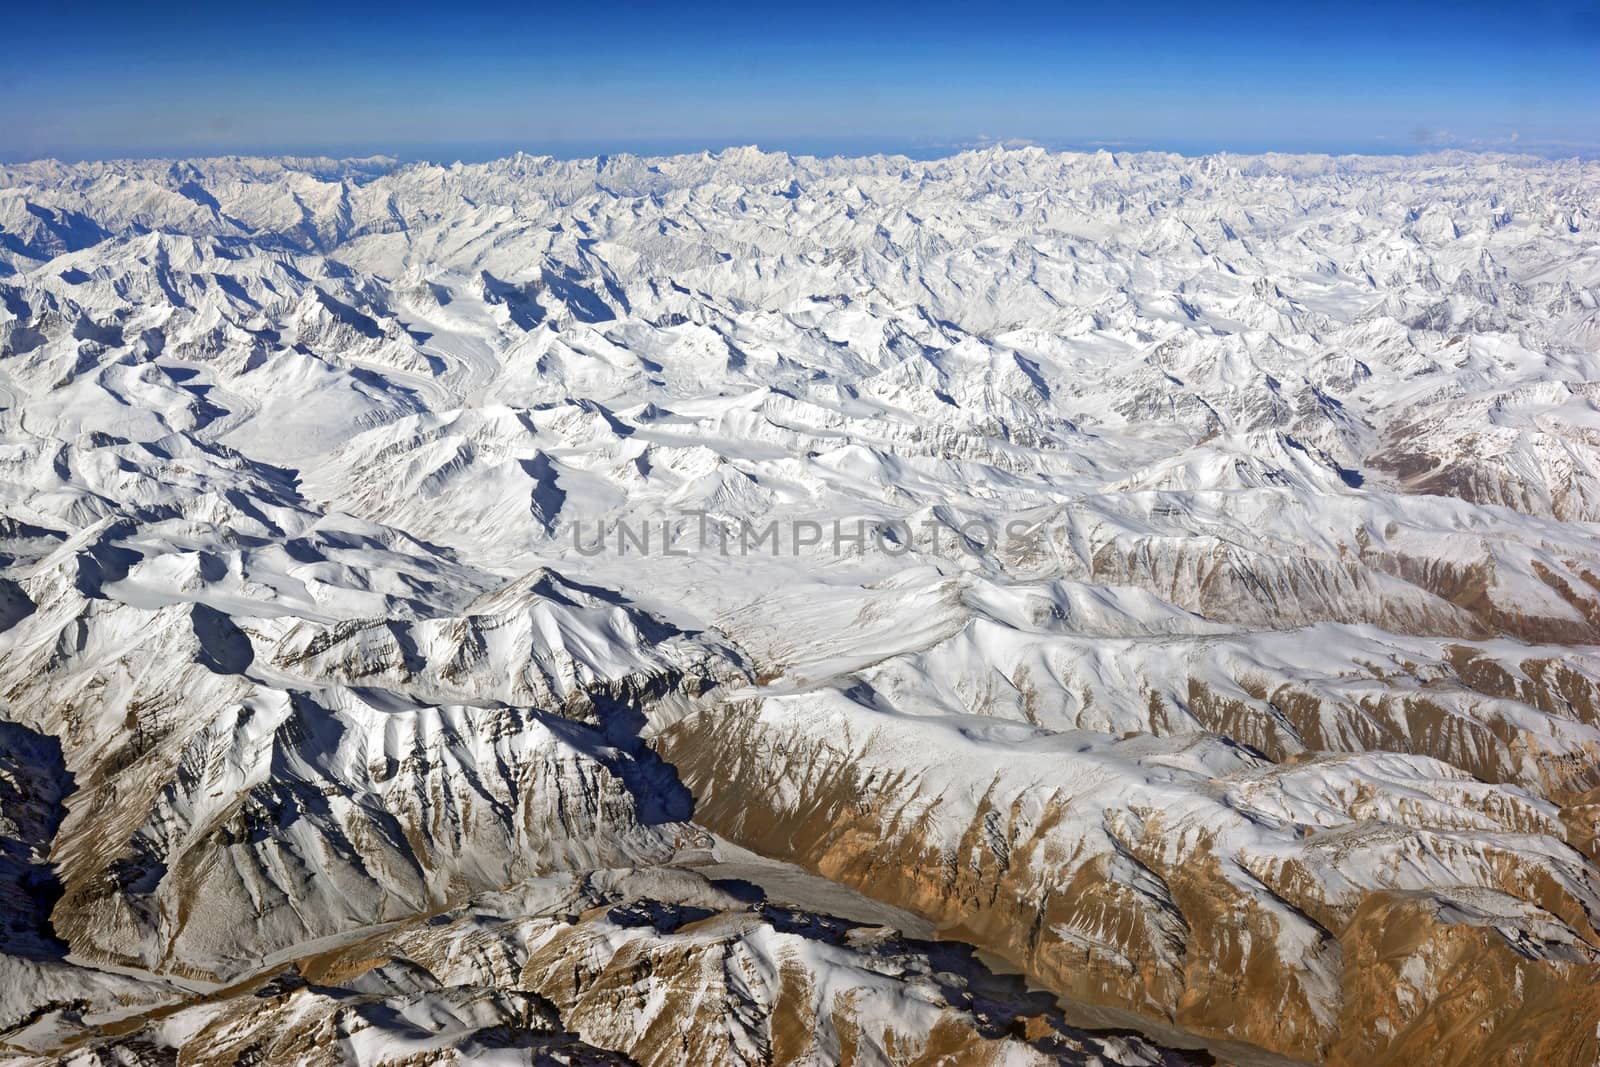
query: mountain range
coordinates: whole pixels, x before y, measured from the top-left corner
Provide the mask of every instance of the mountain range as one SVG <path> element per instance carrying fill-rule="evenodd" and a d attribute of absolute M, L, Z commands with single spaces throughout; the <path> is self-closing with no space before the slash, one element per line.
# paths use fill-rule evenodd
<path fill-rule="evenodd" d="M 17 1063 L 1258 1064 L 1595 1064 L 1600 1046 L 1600 163 L 1461 153 L 1390 157 L 1079 154 L 995 147 L 942 159 L 796 157 L 749 148 L 674 157 L 509 158 L 474 166 L 296 158 L 0 166 L 0 1056 Z"/>

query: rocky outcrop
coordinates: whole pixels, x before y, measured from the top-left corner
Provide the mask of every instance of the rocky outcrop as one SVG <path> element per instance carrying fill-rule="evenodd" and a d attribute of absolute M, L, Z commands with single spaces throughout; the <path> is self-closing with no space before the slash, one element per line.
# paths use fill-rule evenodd
<path fill-rule="evenodd" d="M 647 871 L 601 870 L 517 884 L 448 912 L 345 943 L 249 977 L 233 986 L 74 1036 L 64 1062 L 75 1065 L 159 1061 L 198 1066 L 246 1058 L 262 1064 L 467 1062 L 502 1055 L 538 1063 L 666 1065 L 688 1063 L 867 1063 L 924 1067 L 936 1063 L 1188 1066 L 1211 1060 L 1162 1047 L 1133 1034 L 1068 1025 L 1048 996 L 1028 992 L 1019 980 L 994 975 L 966 949 L 908 939 L 895 931 L 769 901 L 749 884 L 720 885 L 686 869 Z"/>
<path fill-rule="evenodd" d="M 1392 986 L 1387 961 L 1372 959 L 1372 914 L 1379 901 L 1410 901 L 1433 916 L 1417 933 L 1416 952 L 1450 958 L 1457 942 L 1493 939 L 1513 968 L 1485 979 L 1500 1019 L 1539 1018 L 1556 1003 L 1567 1016 L 1600 1023 L 1600 1004 L 1590 995 L 1600 952 L 1593 865 L 1567 842 L 1558 809 L 1517 789 L 1488 786 L 1443 763 L 1387 756 L 1296 759 L 1276 767 L 1216 737 L 1118 742 L 944 718 L 924 721 L 859 704 L 860 694 L 816 692 L 726 707 L 682 720 L 661 733 L 660 745 L 698 798 L 696 820 L 731 838 L 936 920 L 944 933 L 991 949 L 1068 997 L 1155 1014 L 1193 1031 L 1238 1039 L 1302 1060 L 1380 1053 L 1402 1063 L 1413 1034 L 1426 1031 L 1458 1057 L 1481 1047 L 1476 1034 L 1457 1035 L 1453 963 L 1434 963 L 1397 1002 L 1394 1028 L 1375 1032 L 1351 1013 L 1352 1000 Z M 1531 1062 L 1544 1037 L 1508 1026 L 1498 1054 L 1510 1062 Z"/>

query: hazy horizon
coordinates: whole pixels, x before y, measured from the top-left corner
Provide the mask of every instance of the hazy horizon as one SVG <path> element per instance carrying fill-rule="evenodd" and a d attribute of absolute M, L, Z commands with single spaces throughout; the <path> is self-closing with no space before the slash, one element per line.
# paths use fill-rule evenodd
<path fill-rule="evenodd" d="M 1216 142 L 1151 142 L 1100 140 L 977 139 L 959 142 L 902 142 L 891 137 L 842 141 L 750 138 L 700 141 L 695 140 L 542 143 L 507 142 L 388 145 L 377 144 L 260 146 L 198 145 L 185 149 L 154 146 L 146 152 L 103 152 L 65 150 L 48 155 L 23 156 L 0 152 L 0 166 L 41 162 L 78 163 L 194 160 L 229 157 L 358 159 L 389 158 L 399 163 L 474 164 L 509 158 L 519 153 L 563 160 L 580 160 L 611 156 L 662 157 L 722 152 L 748 147 L 800 157 L 841 157 L 900 156 L 919 161 L 930 161 L 998 146 L 1010 149 L 1036 147 L 1052 152 L 1166 153 L 1192 158 L 1222 154 L 1252 156 L 1265 154 L 1387 157 L 1410 157 L 1442 152 L 1535 157 L 1553 161 L 1600 159 L 1600 146 L 1519 143 L 1502 145 L 1374 143 L 1324 146 L 1288 143 Z"/>
<path fill-rule="evenodd" d="M 599 14 L 575 7 L 499 12 L 398 5 L 325 9 L 291 3 L 248 14 L 205 5 L 173 5 L 158 14 L 99 3 L 19 10 L 10 19 L 17 40 L 55 42 L 0 78 L 0 160 L 180 157 L 210 154 L 352 154 L 368 148 L 411 158 L 461 155 L 463 145 L 564 155 L 710 149 L 747 143 L 810 154 L 938 153 L 987 140 L 1031 139 L 1056 148 L 1113 144 L 1197 154 L 1219 150 L 1396 153 L 1451 147 L 1594 156 L 1600 147 L 1600 9 L 1592 1 L 1527 4 L 1510 17 L 1494 5 L 1422 3 L 1286 7 L 1250 2 L 1219 13 L 1168 2 L 1070 11 L 1030 2 L 984 11 L 937 3 L 907 15 L 836 3 L 764 12 L 703 0 L 669 10 L 620 3 Z"/>

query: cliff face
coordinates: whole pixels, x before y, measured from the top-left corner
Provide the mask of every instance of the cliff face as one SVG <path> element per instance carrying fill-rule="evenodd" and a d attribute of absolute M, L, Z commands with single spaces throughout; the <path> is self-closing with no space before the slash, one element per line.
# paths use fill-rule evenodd
<path fill-rule="evenodd" d="M 846 694 L 818 692 L 683 720 L 663 735 L 662 750 L 700 800 L 696 820 L 732 838 L 934 919 L 943 934 L 985 947 L 1074 1000 L 1138 1008 L 1198 1033 L 1246 1041 L 1299 1059 L 1355 1062 L 1379 1054 L 1403 1063 L 1428 1041 L 1458 1046 L 1463 1063 L 1486 1049 L 1461 1020 L 1498 1035 L 1492 1054 L 1505 1062 L 1538 1062 L 1550 1050 L 1593 1051 L 1600 938 L 1592 923 L 1597 897 L 1589 860 L 1562 842 L 1556 807 L 1518 790 L 1485 785 L 1442 763 L 1377 755 L 1316 757 L 1277 766 L 1216 740 L 1107 739 L 890 719 L 851 705 Z M 1537 1020 L 1556 1017 L 1569 1023 L 1555 1038 Z"/>
<path fill-rule="evenodd" d="M 1488 156 L 1350 159 L 976 152 L 941 160 L 798 158 L 750 150 L 649 160 L 514 158 L 475 166 L 251 159 L 0 167 L 0 1038 L 6 1054 L 110 1063 L 563 1061 L 647 1063 L 1144 1063 L 1531 1064 L 1595 1062 L 1600 1010 L 1600 271 L 1594 254 L 1597 166 Z"/>

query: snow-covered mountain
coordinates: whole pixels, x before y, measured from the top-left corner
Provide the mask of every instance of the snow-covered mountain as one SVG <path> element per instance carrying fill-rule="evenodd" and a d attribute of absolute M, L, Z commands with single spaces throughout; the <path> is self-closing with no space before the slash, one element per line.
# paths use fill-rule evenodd
<path fill-rule="evenodd" d="M 1600 164 L 1461 154 L 1402 158 L 1052 154 L 1030 147 L 933 160 L 797 158 L 764 152 L 400 166 L 388 160 L 231 159 L 0 167 L 0 1054 L 69 1062 L 1076 1063 L 1600 1063 L 1600 203 Z"/>

